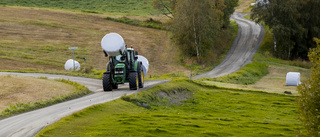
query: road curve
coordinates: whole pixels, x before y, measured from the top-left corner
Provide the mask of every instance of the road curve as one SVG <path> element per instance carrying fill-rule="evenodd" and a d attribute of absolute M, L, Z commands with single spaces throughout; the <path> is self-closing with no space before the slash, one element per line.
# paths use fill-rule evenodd
<path fill-rule="evenodd" d="M 144 89 L 134 90 L 128 90 L 129 84 L 119 85 L 119 89 L 112 92 L 103 92 L 102 87 L 102 81 L 96 79 L 77 77 L 72 76 L 56 75 L 51 74 L 29 73 L 20 73 L 0 72 L 0 75 L 13 75 L 27 77 L 46 77 L 50 79 L 61 79 L 61 78 L 70 80 L 86 86 L 90 90 L 94 93 L 80 98 L 57 104 L 44 108 L 24 113 L 0 120 L 0 137 L 26 137 L 33 136 L 42 129 L 47 126 L 59 120 L 64 117 L 88 107 L 93 105 L 107 102 L 119 98 L 126 93 L 128 95 L 136 93 L 142 90 L 145 90 L 152 87 L 156 85 L 162 84 L 168 82 L 165 80 L 145 81 Z"/>
<path fill-rule="evenodd" d="M 246 64 L 250 63 L 252 58 L 259 48 L 260 45 L 264 37 L 264 30 L 263 26 L 252 21 L 244 18 L 245 14 L 243 14 L 239 12 L 235 12 L 231 17 L 231 20 L 235 20 L 238 24 L 239 28 L 237 36 L 234 41 L 232 46 L 223 62 L 219 65 L 209 72 L 195 76 L 193 79 L 198 79 L 204 77 L 218 77 L 233 73 L 234 72 L 245 66 Z"/>

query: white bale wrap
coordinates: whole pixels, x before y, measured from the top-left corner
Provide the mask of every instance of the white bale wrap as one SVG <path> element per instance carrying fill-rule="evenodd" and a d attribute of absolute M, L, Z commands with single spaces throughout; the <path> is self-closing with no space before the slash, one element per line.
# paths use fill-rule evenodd
<path fill-rule="evenodd" d="M 70 71 L 74 70 L 74 66 L 76 71 L 80 70 L 80 63 L 76 61 L 72 60 L 74 59 L 70 59 L 65 63 L 65 67 L 66 71 Z"/>
<path fill-rule="evenodd" d="M 110 33 L 106 35 L 102 38 L 101 45 L 102 49 L 109 55 L 107 56 L 115 56 L 123 54 L 123 53 L 125 49 L 126 48 L 125 43 L 123 39 L 119 34 L 115 33 Z"/>
<path fill-rule="evenodd" d="M 147 73 L 149 68 L 149 64 L 148 60 L 144 57 L 140 55 L 137 55 L 138 59 L 137 60 L 142 62 L 143 71 L 144 73 L 144 77 Z"/>
<path fill-rule="evenodd" d="M 301 84 L 300 79 L 300 73 L 298 72 L 288 72 L 286 76 L 286 85 L 289 86 L 299 86 L 297 85 Z"/>

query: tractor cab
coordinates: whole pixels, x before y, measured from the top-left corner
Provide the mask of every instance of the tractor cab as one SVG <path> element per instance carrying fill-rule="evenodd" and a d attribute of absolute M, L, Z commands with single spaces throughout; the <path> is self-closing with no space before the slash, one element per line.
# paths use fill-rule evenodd
<path fill-rule="evenodd" d="M 111 91 L 112 89 L 116 89 L 118 88 L 118 84 L 123 84 L 127 82 L 129 83 L 129 86 L 131 90 L 135 90 L 138 88 L 143 88 L 144 82 L 143 78 L 144 80 L 145 73 L 143 72 L 145 68 L 143 66 L 142 62 L 138 60 L 138 52 L 134 50 L 132 46 L 129 49 L 125 44 L 123 39 L 119 34 L 113 33 L 108 33 L 102 40 L 101 45 L 106 57 L 110 56 L 109 57 L 109 61 L 107 64 L 107 70 L 103 75 L 103 87 L 104 91 Z"/>

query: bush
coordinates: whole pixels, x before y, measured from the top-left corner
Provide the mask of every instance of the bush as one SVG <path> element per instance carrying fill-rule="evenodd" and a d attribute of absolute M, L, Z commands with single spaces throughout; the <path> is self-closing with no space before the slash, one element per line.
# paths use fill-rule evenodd
<path fill-rule="evenodd" d="M 304 82 L 300 85 L 298 87 L 298 91 L 301 95 L 298 99 L 299 114 L 299 118 L 303 124 L 307 131 L 307 135 L 317 137 L 315 136 L 320 136 L 320 78 L 320 46 L 319 44 L 320 42 L 319 38 L 314 40 L 317 42 L 317 48 L 315 48 L 310 50 L 308 56 L 312 65 L 312 69 L 311 67 L 312 74 L 309 78 L 309 79 Z"/>
<path fill-rule="evenodd" d="M 143 21 L 135 19 L 131 19 L 126 17 L 117 18 L 107 17 L 104 19 L 113 21 L 127 24 L 137 26 L 149 28 L 164 30 L 166 29 L 162 23 L 162 22 L 155 20 L 151 18 L 147 20 Z"/>

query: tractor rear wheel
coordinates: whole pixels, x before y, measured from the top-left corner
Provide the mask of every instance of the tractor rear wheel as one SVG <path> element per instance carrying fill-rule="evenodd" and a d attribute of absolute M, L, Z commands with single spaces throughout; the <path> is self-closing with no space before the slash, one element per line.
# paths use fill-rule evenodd
<path fill-rule="evenodd" d="M 139 62 L 137 70 L 138 74 L 138 76 L 139 88 L 143 88 L 144 86 L 144 75 L 142 67 L 142 66 Z"/>
<path fill-rule="evenodd" d="M 103 90 L 106 91 L 112 91 L 112 87 L 110 74 L 105 74 L 107 73 L 103 74 Z"/>
<path fill-rule="evenodd" d="M 137 90 L 138 85 L 138 81 L 137 72 L 130 72 L 129 75 L 129 84 L 130 90 Z"/>

